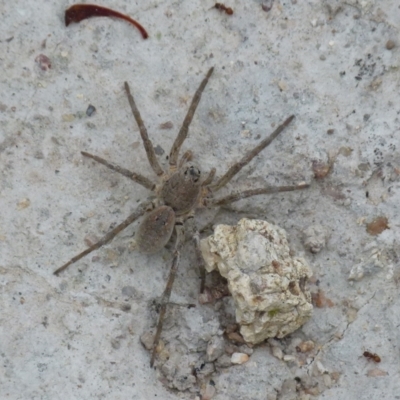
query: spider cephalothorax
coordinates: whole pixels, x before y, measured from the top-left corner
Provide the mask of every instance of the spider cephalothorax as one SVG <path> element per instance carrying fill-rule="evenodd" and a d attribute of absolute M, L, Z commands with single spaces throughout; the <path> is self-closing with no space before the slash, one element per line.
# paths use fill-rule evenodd
<path fill-rule="evenodd" d="M 205 87 L 213 72 L 211 68 L 197 90 L 178 134 L 170 150 L 168 171 L 164 171 L 157 159 L 152 143 L 149 138 L 144 124 L 130 91 L 129 85 L 125 82 L 125 88 L 132 111 L 137 124 L 151 168 L 158 177 L 158 184 L 146 177 L 111 163 L 99 157 L 83 151 L 82 154 L 127 177 L 151 191 L 156 199 L 146 201 L 139 205 L 133 213 L 125 220 L 105 235 L 101 240 L 74 257 L 53 273 L 57 275 L 69 266 L 93 251 L 108 243 L 120 232 L 139 218 L 144 215 L 135 237 L 137 249 L 144 253 L 155 253 L 164 247 L 170 239 L 175 228 L 177 234 L 172 264 L 166 287 L 162 296 L 159 319 L 154 340 L 151 362 L 152 366 L 156 356 L 156 350 L 160 339 L 164 317 L 171 293 L 180 257 L 180 251 L 184 242 L 183 227 L 189 219 L 193 222 L 192 230 L 198 264 L 201 272 L 201 284 L 200 291 L 203 292 L 205 275 L 204 268 L 204 262 L 201 256 L 199 234 L 192 218 L 196 209 L 203 207 L 210 208 L 228 204 L 239 200 L 257 195 L 296 190 L 307 188 L 308 184 L 302 183 L 294 186 L 266 187 L 241 191 L 236 191 L 224 197 L 215 198 L 215 194 L 222 188 L 245 166 L 258 154 L 264 149 L 290 124 L 294 116 L 288 118 L 268 137 L 260 142 L 255 148 L 248 152 L 223 175 L 214 183 L 215 169 L 211 170 L 203 181 L 200 170 L 189 163 L 192 157 L 192 151 L 186 151 L 179 161 L 179 153 L 188 133 L 189 127 Z"/>
<path fill-rule="evenodd" d="M 179 215 L 185 214 L 191 211 L 195 206 L 199 198 L 201 190 L 201 174 L 199 169 L 193 166 L 187 166 L 187 167 L 180 169 L 176 172 L 167 180 L 163 184 L 160 192 L 160 196 L 164 203 L 169 206 Z"/>

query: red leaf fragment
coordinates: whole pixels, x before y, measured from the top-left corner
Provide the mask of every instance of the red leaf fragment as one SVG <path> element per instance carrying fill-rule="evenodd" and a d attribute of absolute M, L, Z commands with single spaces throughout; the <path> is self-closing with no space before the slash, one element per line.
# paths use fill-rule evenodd
<path fill-rule="evenodd" d="M 71 23 L 78 23 L 83 20 L 88 18 L 95 17 L 113 17 L 122 19 L 130 23 L 136 27 L 140 32 L 144 40 L 148 38 L 148 34 L 146 30 L 136 21 L 128 16 L 116 11 L 104 7 L 91 4 L 76 4 L 68 8 L 65 12 L 65 23 L 67 27 Z"/>

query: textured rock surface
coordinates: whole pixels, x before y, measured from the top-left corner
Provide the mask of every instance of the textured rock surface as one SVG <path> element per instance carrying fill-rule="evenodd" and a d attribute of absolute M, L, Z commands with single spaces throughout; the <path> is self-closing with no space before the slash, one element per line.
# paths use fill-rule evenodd
<path fill-rule="evenodd" d="M 312 253 L 317 253 L 321 251 L 326 245 L 328 234 L 326 230 L 323 226 L 319 224 L 314 225 L 310 226 L 303 232 L 304 238 L 304 246 Z"/>
<path fill-rule="evenodd" d="M 290 256 L 290 251 L 284 230 L 265 221 L 258 220 L 242 219 L 237 226 L 220 225 L 216 227 L 213 235 L 202 240 L 202 252 L 206 262 L 206 267 L 209 272 L 216 269 L 228 280 L 228 287 L 234 299 L 236 308 L 236 320 L 241 326 L 241 333 L 247 342 L 256 344 L 261 342 L 267 338 L 276 337 L 282 338 L 300 327 L 310 318 L 312 311 L 311 296 L 305 285 L 312 272 L 304 259 Z"/>

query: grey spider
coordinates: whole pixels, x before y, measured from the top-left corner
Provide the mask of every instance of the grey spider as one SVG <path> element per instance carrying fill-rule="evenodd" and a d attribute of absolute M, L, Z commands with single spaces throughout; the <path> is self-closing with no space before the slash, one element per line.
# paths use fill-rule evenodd
<path fill-rule="evenodd" d="M 153 145 L 149 138 L 148 134 L 127 82 L 124 84 L 132 112 L 138 126 L 150 166 L 159 179 L 156 183 L 142 175 L 131 171 L 109 162 L 100 157 L 82 151 L 82 154 L 127 177 L 151 191 L 155 195 L 155 199 L 144 201 L 137 208 L 127 219 L 110 231 L 99 241 L 74 257 L 53 273 L 57 275 L 86 255 L 108 243 L 120 232 L 143 215 L 143 219 L 135 236 L 136 246 L 139 251 L 150 254 L 158 252 L 168 243 L 175 228 L 176 238 L 172 264 L 165 289 L 162 296 L 159 318 L 154 339 L 150 365 L 154 364 L 157 346 L 160 340 L 167 305 L 169 301 L 180 258 L 180 252 L 184 242 L 184 225 L 188 226 L 190 221 L 197 259 L 201 273 L 200 293 L 203 293 L 205 286 L 205 276 L 204 263 L 200 250 L 200 235 L 193 218 L 196 209 L 222 206 L 239 200 L 257 195 L 306 189 L 309 184 L 301 183 L 295 186 L 267 187 L 234 192 L 224 197 L 215 198 L 214 194 L 222 188 L 245 166 L 258 154 L 272 142 L 294 119 L 293 115 L 286 119 L 270 136 L 263 140 L 253 149 L 245 154 L 241 160 L 230 167 L 225 174 L 214 182 L 216 170 L 213 168 L 203 180 L 200 170 L 190 163 L 193 153 L 188 149 L 179 160 L 179 153 L 188 133 L 189 127 L 204 90 L 215 68 L 211 68 L 201 83 L 194 96 L 181 128 L 172 146 L 169 157 L 169 166 L 168 171 L 164 171 L 157 160 Z"/>

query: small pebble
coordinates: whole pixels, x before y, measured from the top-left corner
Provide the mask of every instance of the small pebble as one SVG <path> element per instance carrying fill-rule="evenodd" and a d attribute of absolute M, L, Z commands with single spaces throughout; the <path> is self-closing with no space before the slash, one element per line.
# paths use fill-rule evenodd
<path fill-rule="evenodd" d="M 324 374 L 323 377 L 324 383 L 327 388 L 330 388 L 332 385 L 332 380 L 329 374 Z"/>
<path fill-rule="evenodd" d="M 388 40 L 386 43 L 386 49 L 391 50 L 396 46 L 395 42 L 392 40 Z"/>
<path fill-rule="evenodd" d="M 23 199 L 19 202 L 18 201 L 17 208 L 19 210 L 21 210 L 26 208 L 30 206 L 30 204 L 31 204 L 29 199 L 25 198 Z"/>
<path fill-rule="evenodd" d="M 315 345 L 313 341 L 310 340 L 310 341 L 301 342 L 297 347 L 296 345 L 296 350 L 303 353 L 308 352 L 314 349 Z"/>
<path fill-rule="evenodd" d="M 290 355 L 284 355 L 283 358 L 284 361 L 287 362 L 291 362 L 296 361 L 296 358 L 294 356 Z"/>
<path fill-rule="evenodd" d="M 172 129 L 173 127 L 173 123 L 170 121 L 166 121 L 168 122 L 161 123 L 159 126 L 160 129 L 169 130 L 167 129 Z"/>
<path fill-rule="evenodd" d="M 272 9 L 273 1 L 274 0 L 267 0 L 263 2 L 261 6 L 263 11 L 268 12 Z"/>
<path fill-rule="evenodd" d="M 96 108 L 92 105 L 90 103 L 86 111 L 86 115 L 90 117 L 91 116 L 96 112 Z"/>
<path fill-rule="evenodd" d="M 240 353 L 242 353 L 246 354 L 250 356 L 253 354 L 254 350 L 250 347 L 246 345 L 243 345 L 239 347 Z"/>
<path fill-rule="evenodd" d="M 288 87 L 287 86 L 286 82 L 282 81 L 278 81 L 278 86 L 281 92 L 286 91 Z"/>
<path fill-rule="evenodd" d="M 51 67 L 51 62 L 49 58 L 45 55 L 43 54 L 39 54 L 35 59 L 35 61 L 38 65 L 41 70 L 44 71 L 48 71 Z"/>
<path fill-rule="evenodd" d="M 328 372 L 327 370 L 320 361 L 316 361 L 315 365 L 314 376 L 319 374 L 320 375 L 321 375 Z"/>
<path fill-rule="evenodd" d="M 365 273 L 362 263 L 361 263 L 354 265 L 351 269 L 351 270 L 349 274 L 348 280 L 357 281 L 359 281 L 364 277 Z"/>
<path fill-rule="evenodd" d="M 345 157 L 350 157 L 353 152 L 353 148 L 344 146 L 339 149 L 339 154 Z M 364 120 L 365 118 L 367 114 L 365 115 L 364 116 Z"/>
<path fill-rule="evenodd" d="M 238 365 L 246 363 L 249 359 L 249 357 L 247 354 L 241 353 L 233 353 L 231 357 L 231 363 L 234 364 L 238 364 Z"/>
<path fill-rule="evenodd" d="M 245 343 L 245 341 L 240 333 L 236 332 L 231 332 L 227 334 L 228 339 L 231 341 L 233 341 L 239 343 Z"/>
<path fill-rule="evenodd" d="M 232 332 L 235 332 L 239 330 L 239 325 L 235 323 L 231 323 L 233 324 L 228 324 L 226 327 L 225 332 L 228 334 Z"/>
<path fill-rule="evenodd" d="M 281 360 L 283 359 L 283 354 L 282 350 L 278 347 L 277 346 L 273 346 L 272 349 L 272 355 L 278 359 Z"/>
<path fill-rule="evenodd" d="M 333 371 L 335 372 L 333 372 L 330 374 L 332 381 L 337 382 L 338 382 L 339 379 L 341 375 L 339 372 Z"/>
<path fill-rule="evenodd" d="M 151 350 L 153 346 L 154 340 L 154 336 L 152 332 L 150 331 L 148 331 L 141 335 L 140 340 L 142 344 L 147 350 Z"/>
<path fill-rule="evenodd" d="M 238 346 L 229 344 L 225 347 L 225 353 L 231 356 L 234 353 L 238 353 L 240 352 Z"/>
<path fill-rule="evenodd" d="M 231 366 L 231 357 L 226 354 L 224 354 L 216 360 L 215 363 L 216 368 L 227 368 Z"/>
<path fill-rule="evenodd" d="M 310 294 L 312 295 L 312 302 L 315 307 L 319 308 L 323 308 L 328 307 L 330 308 L 334 306 L 334 305 L 333 301 L 326 297 L 323 291 L 322 290 L 318 290 L 318 292 Z"/>
<path fill-rule="evenodd" d="M 163 155 L 165 152 L 163 148 L 159 145 L 158 144 L 155 148 L 154 146 L 154 150 L 156 154 L 157 155 Z"/>
<path fill-rule="evenodd" d="M 170 359 L 170 354 L 168 349 L 163 347 L 163 348 L 159 353 L 158 350 L 158 346 L 157 349 L 158 355 L 158 359 L 161 363 L 165 362 Z M 194 376 L 193 378 L 195 379 Z"/>
<path fill-rule="evenodd" d="M 216 390 L 214 386 L 210 384 L 207 384 L 205 388 L 202 392 L 202 400 L 210 400 L 214 397 Z"/>
<path fill-rule="evenodd" d="M 317 179 L 322 179 L 326 177 L 330 171 L 332 167 L 331 163 L 318 160 L 313 160 L 312 163 L 312 169 L 314 173 L 314 177 Z"/>
<path fill-rule="evenodd" d="M 136 291 L 134 287 L 132 286 L 124 286 L 121 291 L 123 296 L 128 297 L 128 298 L 133 297 L 136 293 Z"/>
<path fill-rule="evenodd" d="M 96 235 L 89 234 L 87 235 L 86 235 L 84 239 L 84 243 L 89 247 L 93 245 L 95 243 L 99 241 L 98 237 L 94 236 Z"/>
<path fill-rule="evenodd" d="M 207 361 L 214 361 L 218 358 L 223 354 L 224 354 L 225 348 L 225 342 L 223 338 L 218 336 L 214 336 L 208 343 L 206 352 L 207 356 Z"/>
<path fill-rule="evenodd" d="M 206 304 L 214 302 L 212 301 L 214 300 L 210 291 L 208 288 L 205 288 L 205 289 L 204 293 L 199 294 L 198 299 L 199 303 L 202 304 Z"/>

